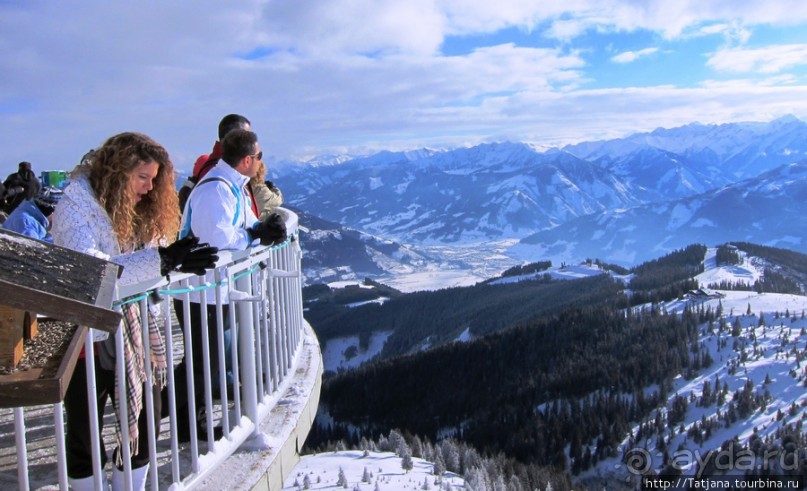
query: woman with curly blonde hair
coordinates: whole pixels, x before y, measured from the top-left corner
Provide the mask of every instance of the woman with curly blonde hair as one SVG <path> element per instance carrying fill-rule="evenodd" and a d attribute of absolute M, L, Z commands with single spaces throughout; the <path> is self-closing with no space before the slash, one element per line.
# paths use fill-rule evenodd
<path fill-rule="evenodd" d="M 267 170 L 264 163 L 261 159 L 255 176 L 250 179 L 249 184 L 249 188 L 252 193 L 254 200 L 256 216 L 261 220 L 265 219 L 274 211 L 283 204 L 283 196 L 281 190 L 271 182 L 265 179 Z"/>
<path fill-rule="evenodd" d="M 178 205 L 173 165 L 166 149 L 145 134 L 126 132 L 111 137 L 99 148 L 87 154 L 76 168 L 55 212 L 52 233 L 56 244 L 104 259 L 124 266 L 118 284 L 130 284 L 165 275 L 174 270 L 202 274 L 215 263 L 217 250 L 190 238 L 174 242 L 179 224 Z M 103 421 L 104 406 L 111 396 L 118 422 L 116 432 L 119 448 L 123 431 L 129 433 L 133 489 L 144 489 L 149 465 L 146 411 L 143 402 L 144 390 L 154 391 L 154 413 L 158 429 L 161 410 L 159 392 L 164 385 L 167 368 L 164 342 L 156 322 L 150 315 L 141 322 L 139 309 L 133 303 L 122 305 L 123 320 L 122 325 L 124 375 L 121 381 L 117 375 L 115 336 L 94 342 L 98 422 Z M 83 352 L 65 395 L 68 476 L 73 490 L 94 489 L 86 367 Z M 144 329 L 149 337 L 154 386 L 146 388 L 145 357 L 142 341 Z M 112 489 L 123 489 L 122 452 L 117 447 L 113 469 Z M 121 422 L 118 389 L 125 386 L 128 413 Z M 108 459 L 101 441 L 102 468 Z"/>
<path fill-rule="evenodd" d="M 145 135 L 134 133 L 123 133 L 112 137 L 100 148 L 93 152 L 92 158 L 86 160 L 73 172 L 74 176 L 86 172 L 91 186 L 96 193 L 99 202 L 109 215 L 120 244 L 146 244 L 156 240 L 176 237 L 179 224 L 178 200 L 175 188 L 175 175 L 172 162 L 165 148 Z M 157 164 L 157 172 L 151 183 L 152 189 L 143 195 L 130 183 L 130 174 L 145 162 L 150 160 Z"/>

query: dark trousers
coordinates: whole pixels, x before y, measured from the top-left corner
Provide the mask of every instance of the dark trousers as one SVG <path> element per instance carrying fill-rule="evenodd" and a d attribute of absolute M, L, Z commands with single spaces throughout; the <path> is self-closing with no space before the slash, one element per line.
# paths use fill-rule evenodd
<path fill-rule="evenodd" d="M 78 359 L 64 399 L 64 405 L 66 412 L 66 447 L 68 475 L 73 478 L 84 478 L 93 475 L 92 467 L 90 419 L 88 405 L 86 367 L 86 359 Z M 96 360 L 95 366 L 96 374 L 96 397 L 99 425 L 103 428 L 104 409 L 107 401 L 115 399 L 115 376 L 114 371 L 102 369 Z M 139 468 L 149 463 L 147 416 L 144 391 L 144 404 L 138 419 L 139 434 L 137 452 L 131 459 L 132 468 Z M 159 432 L 159 416 L 161 412 L 161 401 L 159 391 L 153 386 L 155 427 Z M 106 463 L 108 458 L 101 438 L 101 454 L 102 468 Z M 128 431 L 128 425 L 124 424 L 124 431 Z"/>
<path fill-rule="evenodd" d="M 190 329 L 192 348 L 194 395 L 194 399 L 197 412 L 204 406 L 204 374 L 202 332 L 202 315 L 208 315 L 208 338 L 210 350 L 210 357 L 211 377 L 214 382 L 218 377 L 219 356 L 217 330 L 216 305 L 209 305 L 203 306 L 197 303 L 190 303 Z M 188 396 L 187 363 L 187 354 L 174 370 L 175 392 L 177 408 L 177 423 L 180 440 L 186 440 L 189 433 L 190 410 Z M 182 304 L 181 300 L 174 300 L 174 306 L 179 323 L 184 333 L 184 317 Z M 223 312 L 225 334 L 229 329 L 229 305 L 223 305 Z M 166 399 L 163 405 L 166 413 L 162 415 L 167 417 L 168 405 Z"/>

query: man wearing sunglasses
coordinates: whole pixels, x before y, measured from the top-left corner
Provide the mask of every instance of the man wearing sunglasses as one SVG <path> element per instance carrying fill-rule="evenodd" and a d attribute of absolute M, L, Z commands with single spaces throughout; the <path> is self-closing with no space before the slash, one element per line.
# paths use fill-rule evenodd
<path fill-rule="evenodd" d="M 273 214 L 261 221 L 256 216 L 252 209 L 248 186 L 249 179 L 256 175 L 261 163 L 262 152 L 256 134 L 242 127 L 228 132 L 221 142 L 221 158 L 209 172 L 193 187 L 183 212 L 180 228 L 180 238 L 195 236 L 202 242 L 208 242 L 221 250 L 243 250 L 252 246 L 277 244 L 286 240 L 285 224 L 279 215 Z M 202 316 L 206 315 L 208 319 L 208 337 L 210 341 L 210 365 L 214 382 L 218 379 L 219 356 L 217 342 L 216 299 L 214 294 L 208 295 L 205 309 L 201 304 L 200 294 L 195 292 L 190 294 L 191 306 L 191 328 L 193 351 L 195 396 L 198 411 L 203 406 Z M 176 393 L 178 400 L 179 441 L 189 440 L 189 427 L 187 403 L 183 400 L 186 357 L 175 371 L 178 382 Z M 223 330 L 227 339 L 229 315 L 226 310 L 229 299 L 227 286 L 222 286 L 222 299 L 225 309 Z M 190 279 L 193 286 L 200 286 L 206 283 L 215 283 L 215 274 L 211 271 L 204 277 Z M 197 421 L 199 433 L 204 434 L 203 413 L 197 411 Z M 175 300 L 176 312 L 182 312 L 181 300 Z M 183 322 L 182 316 L 178 314 L 178 319 Z"/>

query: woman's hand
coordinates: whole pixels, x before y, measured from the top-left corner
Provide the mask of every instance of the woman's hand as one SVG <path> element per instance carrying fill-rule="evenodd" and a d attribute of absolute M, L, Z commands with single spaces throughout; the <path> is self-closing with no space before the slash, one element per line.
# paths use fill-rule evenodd
<path fill-rule="evenodd" d="M 170 272 L 176 270 L 187 273 L 193 273 L 197 275 L 203 275 L 206 269 L 212 268 L 218 259 L 217 253 L 219 249 L 206 243 L 199 243 L 198 237 L 186 237 L 175 242 L 169 246 L 157 248 L 161 258 L 161 274 L 166 277 Z"/>

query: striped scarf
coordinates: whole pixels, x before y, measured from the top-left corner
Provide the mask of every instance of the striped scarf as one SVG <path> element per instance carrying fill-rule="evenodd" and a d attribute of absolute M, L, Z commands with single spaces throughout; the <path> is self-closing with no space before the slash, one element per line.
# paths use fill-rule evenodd
<path fill-rule="evenodd" d="M 138 418 L 143 406 L 143 386 L 146 381 L 145 366 L 145 356 L 142 341 L 143 334 L 139 306 L 135 303 L 129 303 L 122 306 L 124 320 L 123 325 L 123 347 L 127 404 L 128 412 L 128 429 L 131 455 L 136 455 L 138 447 Z M 165 345 L 156 320 L 153 314 L 149 310 L 148 319 L 148 329 L 151 358 L 153 384 L 161 389 L 165 386 L 167 374 L 167 361 Z M 118 424 L 116 436 L 119 449 L 123 443 L 121 434 L 123 426 L 120 421 L 119 397 L 117 397 L 121 381 L 116 370 L 115 375 L 115 393 L 114 404 L 115 414 Z M 118 460 L 117 465 L 122 465 L 122 452 L 117 452 Z"/>

